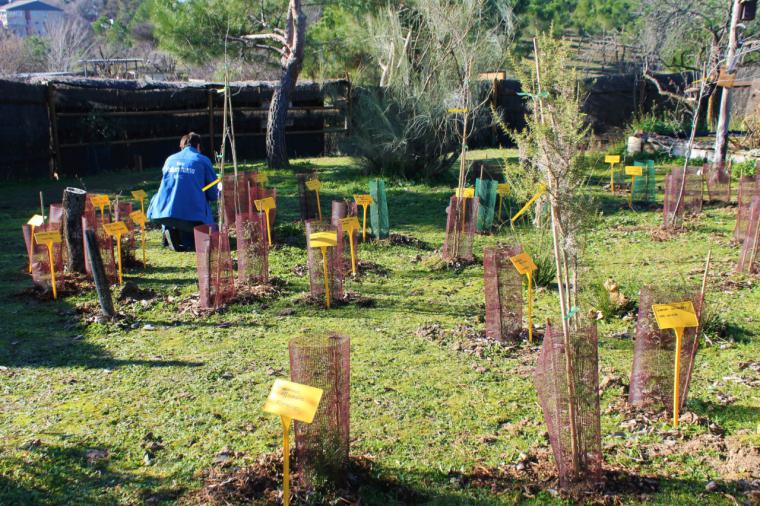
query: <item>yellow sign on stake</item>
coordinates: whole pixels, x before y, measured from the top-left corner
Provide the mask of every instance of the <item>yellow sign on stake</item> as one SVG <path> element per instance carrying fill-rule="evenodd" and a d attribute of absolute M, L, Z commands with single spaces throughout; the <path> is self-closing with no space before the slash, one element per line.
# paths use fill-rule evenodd
<path fill-rule="evenodd" d="M 633 209 L 632 201 L 636 177 L 643 176 L 643 167 L 639 166 L 626 166 L 625 171 L 626 175 L 628 175 L 632 177 L 629 199 L 629 207 L 632 211 Z"/>
<path fill-rule="evenodd" d="M 320 194 L 319 192 L 321 188 L 321 182 L 317 179 L 306 180 L 305 184 L 308 190 L 313 191 L 316 193 L 317 206 L 318 210 L 318 216 L 320 221 L 322 220 L 322 216 L 320 198 Z"/>
<path fill-rule="evenodd" d="M 685 301 L 667 304 L 653 304 L 652 309 L 659 328 L 663 330 L 668 329 L 673 329 L 675 333 L 676 337 L 674 372 L 673 411 L 673 424 L 674 428 L 678 428 L 679 422 L 680 398 L 680 360 L 682 341 L 685 328 L 694 327 L 699 327 L 699 322 L 692 301 Z"/>
<path fill-rule="evenodd" d="M 325 299 L 326 307 L 330 309 L 330 304 L 331 298 L 329 286 L 329 277 L 327 255 L 327 247 L 335 247 L 337 244 L 337 232 L 318 232 L 310 235 L 310 242 L 309 247 L 314 248 L 320 248 L 322 252 Z"/>
<path fill-rule="evenodd" d="M 33 240 L 40 244 L 45 244 L 48 250 L 48 254 L 49 260 L 53 298 L 57 300 L 57 291 L 55 273 L 55 268 L 53 254 L 53 245 L 60 243 L 62 241 L 60 232 L 56 230 L 53 231 L 39 232 L 33 235 Z"/>
<path fill-rule="evenodd" d="M 265 212 L 267 231 L 268 242 L 269 246 L 272 246 L 271 234 L 270 221 L 270 210 L 276 208 L 276 204 L 273 197 L 269 197 L 262 199 L 258 199 L 254 201 L 256 207 L 259 212 Z"/>
<path fill-rule="evenodd" d="M 448 111 L 450 113 L 467 113 L 470 111 L 466 108 L 449 108 Z"/>
<path fill-rule="evenodd" d="M 131 192 L 132 197 L 140 202 L 141 211 L 145 214 L 144 201 L 147 197 L 147 193 L 144 190 L 140 189 L 141 190 L 136 190 Z"/>
<path fill-rule="evenodd" d="M 264 186 L 268 181 L 268 177 L 266 174 L 262 173 L 257 173 L 255 177 L 255 179 L 256 183 L 262 186 Z"/>
<path fill-rule="evenodd" d="M 613 194 L 615 190 L 614 177 L 614 168 L 616 164 L 620 163 L 621 159 L 620 155 L 605 155 L 605 163 L 610 164 L 610 179 L 611 191 Z"/>
<path fill-rule="evenodd" d="M 501 220 L 502 215 L 503 201 L 505 197 L 509 194 L 510 186 L 506 183 L 501 183 L 497 185 L 497 193 L 499 197 L 498 214 L 498 219 Z"/>
<path fill-rule="evenodd" d="M 108 195 L 104 194 L 96 194 L 91 196 L 91 201 L 94 206 L 99 208 L 101 213 L 101 219 L 104 215 L 104 211 L 105 207 L 110 205 L 110 199 Z"/>
<path fill-rule="evenodd" d="M 361 195 L 354 195 L 354 199 L 357 205 L 363 206 L 363 213 L 362 236 L 362 240 L 366 242 L 366 234 L 367 214 L 368 206 L 373 205 L 374 201 L 372 196 L 368 194 Z"/>
<path fill-rule="evenodd" d="M 539 190 L 512 218 L 511 221 L 513 223 L 523 214 L 529 209 L 532 204 L 536 202 L 546 191 L 546 187 L 542 182 L 539 186 Z"/>
<path fill-rule="evenodd" d="M 27 223 L 30 227 L 30 244 L 28 254 L 29 252 L 29 265 L 28 270 L 31 274 L 32 270 L 32 261 L 33 251 L 35 240 L 35 228 L 40 226 L 44 224 L 44 216 L 35 214 L 29 219 Z"/>
<path fill-rule="evenodd" d="M 276 379 L 262 410 L 280 416 L 283 433 L 283 502 L 284 506 L 289 506 L 290 492 L 289 487 L 290 483 L 289 462 L 290 453 L 289 448 L 289 432 L 291 420 L 294 419 L 304 423 L 311 423 L 315 415 L 323 393 L 321 389 L 280 379 Z"/>
<path fill-rule="evenodd" d="M 520 274 L 526 275 L 528 287 L 528 337 L 529 343 L 532 343 L 533 330 L 532 307 L 532 273 L 538 268 L 527 252 L 524 252 L 509 258 L 513 265 Z"/>
<path fill-rule="evenodd" d="M 119 284 L 123 283 L 122 269 L 121 240 L 123 234 L 129 233 L 125 223 L 120 221 L 103 224 L 104 230 L 110 235 L 115 237 L 117 244 L 117 250 L 118 272 Z"/>
<path fill-rule="evenodd" d="M 146 216 L 142 210 L 138 210 L 130 213 L 129 216 L 132 221 L 137 224 L 141 227 L 141 240 L 143 255 L 143 264 L 145 268 L 147 266 L 146 255 L 146 231 L 145 233 Z"/>
<path fill-rule="evenodd" d="M 455 195 L 457 198 L 461 198 L 463 193 L 463 198 L 474 198 L 475 194 L 475 192 L 474 188 L 462 188 L 464 189 L 457 188 L 455 191 Z"/>
<path fill-rule="evenodd" d="M 351 216 L 346 218 L 341 219 L 340 222 L 342 229 L 348 234 L 350 249 L 352 265 L 352 274 L 356 275 L 357 271 L 356 260 L 355 247 L 353 239 L 353 234 L 359 227 L 358 218 L 354 216 Z"/>

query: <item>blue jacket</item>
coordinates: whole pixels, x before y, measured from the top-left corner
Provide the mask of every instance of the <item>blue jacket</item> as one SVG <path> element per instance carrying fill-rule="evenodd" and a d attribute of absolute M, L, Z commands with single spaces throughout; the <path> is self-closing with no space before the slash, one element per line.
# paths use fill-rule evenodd
<path fill-rule="evenodd" d="M 214 223 L 209 202 L 218 200 L 218 188 L 217 184 L 204 192 L 201 189 L 218 178 L 209 159 L 194 148 L 189 146 L 166 159 L 162 172 L 163 176 L 158 192 L 151 200 L 147 213 L 149 221 L 161 218 L 173 218 L 210 224 Z"/>

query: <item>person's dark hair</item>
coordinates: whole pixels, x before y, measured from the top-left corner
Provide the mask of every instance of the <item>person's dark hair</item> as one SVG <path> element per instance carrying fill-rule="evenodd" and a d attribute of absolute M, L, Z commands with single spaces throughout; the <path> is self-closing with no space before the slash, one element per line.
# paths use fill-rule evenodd
<path fill-rule="evenodd" d="M 188 135 L 183 135 L 180 140 L 179 145 L 180 149 L 184 149 L 187 145 Z"/>
<path fill-rule="evenodd" d="M 196 149 L 200 147 L 201 141 L 201 136 L 195 132 L 191 132 L 187 134 L 187 141 L 186 145 L 196 148 Z"/>

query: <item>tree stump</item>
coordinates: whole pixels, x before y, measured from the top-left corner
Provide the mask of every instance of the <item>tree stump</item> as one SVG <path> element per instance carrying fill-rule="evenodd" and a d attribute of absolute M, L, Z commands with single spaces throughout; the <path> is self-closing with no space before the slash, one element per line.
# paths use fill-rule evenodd
<path fill-rule="evenodd" d="M 93 231 L 89 230 L 86 233 L 86 240 L 89 260 L 98 298 L 103 315 L 110 318 L 115 317 L 115 311 L 113 305 L 110 289 L 110 284 L 107 278 L 96 236 Z"/>
<path fill-rule="evenodd" d="M 64 212 L 63 229 L 63 238 L 65 245 L 65 249 L 68 253 L 65 257 L 65 267 L 68 272 L 78 272 L 85 273 L 85 260 L 83 240 L 82 218 L 85 208 L 86 192 L 80 189 L 71 187 L 67 187 L 64 191 L 63 196 L 63 205 Z"/>

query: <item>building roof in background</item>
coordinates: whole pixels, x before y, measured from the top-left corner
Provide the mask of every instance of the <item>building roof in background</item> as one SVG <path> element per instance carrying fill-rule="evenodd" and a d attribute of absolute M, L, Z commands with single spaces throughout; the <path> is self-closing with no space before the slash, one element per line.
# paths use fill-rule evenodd
<path fill-rule="evenodd" d="M 10 3 L 0 6 L 0 11 L 13 11 L 17 10 L 26 11 L 55 11 L 62 12 L 62 9 L 41 0 L 17 0 Z"/>

